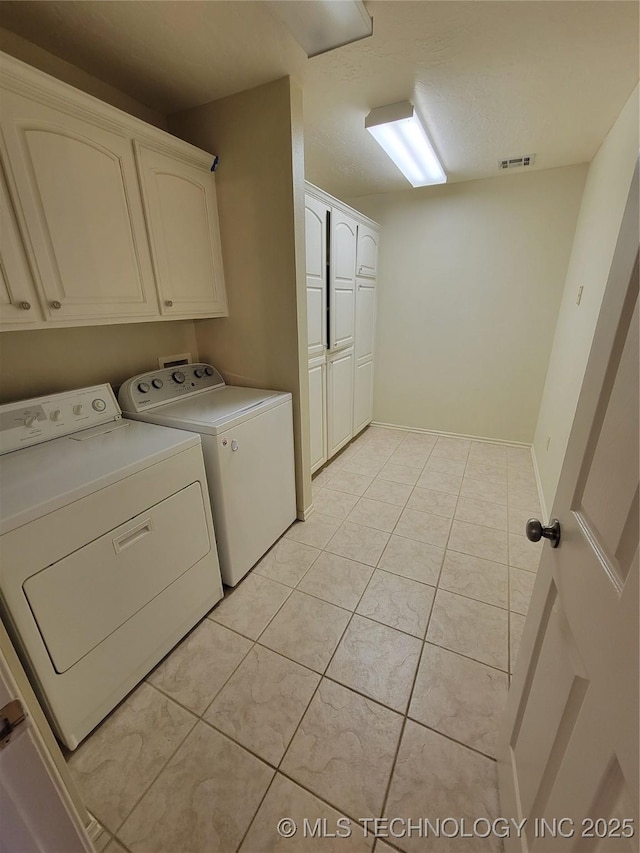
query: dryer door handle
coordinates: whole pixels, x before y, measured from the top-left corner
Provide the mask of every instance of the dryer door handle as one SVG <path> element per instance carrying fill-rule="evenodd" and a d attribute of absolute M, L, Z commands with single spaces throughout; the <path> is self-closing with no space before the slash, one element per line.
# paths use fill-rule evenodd
<path fill-rule="evenodd" d="M 152 532 L 153 526 L 151 518 L 148 518 L 137 526 L 118 537 L 113 540 L 113 544 L 116 554 L 120 554 L 121 552 L 130 547 Z"/>

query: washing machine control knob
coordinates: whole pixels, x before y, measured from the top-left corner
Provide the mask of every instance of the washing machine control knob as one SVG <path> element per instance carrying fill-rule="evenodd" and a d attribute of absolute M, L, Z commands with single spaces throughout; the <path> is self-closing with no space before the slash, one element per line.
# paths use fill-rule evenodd
<path fill-rule="evenodd" d="M 202 368 L 196 368 L 194 371 L 194 375 L 198 378 L 202 378 L 205 374 L 205 370 Z"/>
<path fill-rule="evenodd" d="M 212 376 L 214 372 L 213 368 L 211 367 L 206 367 L 205 370 L 207 376 Z"/>
<path fill-rule="evenodd" d="M 78 403 L 73 406 L 73 414 L 76 415 L 81 415 L 83 411 L 83 405 L 82 403 Z"/>
<path fill-rule="evenodd" d="M 102 398 L 97 398 L 92 401 L 92 408 L 97 412 L 104 412 L 106 408 L 106 403 Z"/>
<path fill-rule="evenodd" d="M 50 419 L 55 422 L 59 420 L 61 415 L 61 411 L 58 407 L 58 409 L 55 409 L 50 412 Z"/>
<path fill-rule="evenodd" d="M 24 420 L 24 424 L 27 428 L 31 428 L 37 421 L 37 416 L 35 415 L 30 414 L 26 416 Z"/>
<path fill-rule="evenodd" d="M 172 378 L 176 383 L 181 384 L 185 382 L 185 374 L 180 371 L 174 371 L 172 374 Z"/>
<path fill-rule="evenodd" d="M 159 389 L 163 388 L 163 382 L 160 378 L 156 378 L 152 380 L 152 384 L 154 388 Z"/>
<path fill-rule="evenodd" d="M 146 382 L 140 382 L 138 385 L 138 390 L 142 393 L 147 394 L 150 390 L 150 385 Z"/>

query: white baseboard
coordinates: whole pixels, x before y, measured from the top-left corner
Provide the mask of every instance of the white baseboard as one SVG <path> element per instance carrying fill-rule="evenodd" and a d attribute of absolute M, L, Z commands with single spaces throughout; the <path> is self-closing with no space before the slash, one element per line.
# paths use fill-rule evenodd
<path fill-rule="evenodd" d="M 486 443 L 507 446 L 532 448 L 531 443 L 504 440 L 473 435 L 455 433 L 438 430 L 433 430 L 380 422 L 374 421 L 369 425 L 406 432 L 414 432 L 435 435 L 442 435 L 448 437 L 471 440 Z"/>
<path fill-rule="evenodd" d="M 90 821 L 86 828 L 87 835 L 97 850 L 102 850 L 111 839 L 111 835 L 90 812 L 89 813 Z"/>
<path fill-rule="evenodd" d="M 315 508 L 313 502 L 310 506 L 303 510 L 297 512 L 297 518 L 302 521 L 306 521 L 314 511 Z"/>

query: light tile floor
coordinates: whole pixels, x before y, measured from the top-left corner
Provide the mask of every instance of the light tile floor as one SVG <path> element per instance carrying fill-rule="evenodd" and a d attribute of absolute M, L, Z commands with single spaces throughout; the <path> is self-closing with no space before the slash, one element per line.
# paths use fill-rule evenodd
<path fill-rule="evenodd" d="M 269 851 L 378 851 L 469 851 L 468 840 L 443 840 L 434 847 L 419 838 L 375 840 L 356 830 L 349 839 L 281 839 L 275 830 L 279 818 L 324 819 L 331 830 L 342 815 L 355 820 L 372 817 L 495 817 L 499 813 L 495 761 L 497 721 L 503 707 L 541 552 L 523 536 L 525 520 L 540 511 L 529 450 L 447 437 L 370 427 L 314 478 L 315 511 L 306 523 L 296 523 L 253 570 L 68 759 L 87 806 L 113 836 L 106 853 L 261 853 Z M 473 852 L 501 850 L 496 839 L 474 840 Z"/>

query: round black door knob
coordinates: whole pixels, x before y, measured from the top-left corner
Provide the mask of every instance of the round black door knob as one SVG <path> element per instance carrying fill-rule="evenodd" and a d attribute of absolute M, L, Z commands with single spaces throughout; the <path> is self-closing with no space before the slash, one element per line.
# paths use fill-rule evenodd
<path fill-rule="evenodd" d="M 537 542 L 544 538 L 549 539 L 553 548 L 559 547 L 561 536 L 561 527 L 558 519 L 553 519 L 549 527 L 544 527 L 538 519 L 532 518 L 526 522 L 526 535 L 529 540 L 533 542 Z"/>

